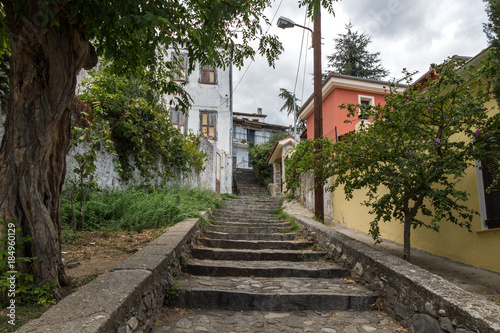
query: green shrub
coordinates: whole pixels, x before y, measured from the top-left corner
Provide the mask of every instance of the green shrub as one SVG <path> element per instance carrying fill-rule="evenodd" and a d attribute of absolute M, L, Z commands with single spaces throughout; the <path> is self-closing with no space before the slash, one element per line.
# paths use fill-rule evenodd
<path fill-rule="evenodd" d="M 198 188 L 190 188 L 178 186 L 172 186 L 163 188 L 154 189 L 149 192 L 145 189 L 140 188 L 118 191 L 106 191 L 94 189 L 89 193 L 85 206 L 85 221 L 84 230 L 126 230 L 139 232 L 145 229 L 162 227 L 172 225 L 186 218 L 200 216 L 200 211 L 219 206 L 222 202 L 219 196 L 210 191 Z M 72 211 L 69 194 L 65 192 L 62 199 L 61 207 L 63 225 L 72 226 Z"/>
<path fill-rule="evenodd" d="M 252 142 L 249 143 L 249 157 L 254 169 L 256 172 L 259 181 L 262 185 L 266 186 L 272 182 L 272 166 L 267 160 L 276 142 L 285 138 L 288 136 L 288 132 L 280 132 L 282 133 L 277 133 L 271 136 L 267 143 L 256 145 Z"/>

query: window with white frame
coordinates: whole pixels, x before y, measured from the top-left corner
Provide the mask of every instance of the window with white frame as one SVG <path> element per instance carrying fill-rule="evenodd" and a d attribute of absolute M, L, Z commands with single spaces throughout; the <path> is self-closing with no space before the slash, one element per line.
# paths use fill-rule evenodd
<path fill-rule="evenodd" d="M 175 81 L 188 81 L 188 77 L 187 73 L 188 67 L 188 58 L 187 54 L 183 53 L 172 53 L 172 62 L 177 65 L 177 69 L 174 73 L 173 78 Z"/>
<path fill-rule="evenodd" d="M 358 104 L 360 105 L 360 109 L 358 111 L 358 116 L 361 117 L 363 116 L 364 107 L 373 106 L 375 106 L 375 101 L 374 96 L 362 95 L 358 95 Z"/>
<path fill-rule="evenodd" d="M 500 228 L 500 184 L 495 184 L 489 194 L 486 190 L 493 184 L 494 178 L 493 174 L 498 171 L 498 163 L 492 160 L 487 160 L 485 161 L 477 162 L 477 173 L 478 187 L 480 206 L 481 218 L 484 231 L 485 230 Z M 493 149 L 489 143 L 486 147 Z"/>

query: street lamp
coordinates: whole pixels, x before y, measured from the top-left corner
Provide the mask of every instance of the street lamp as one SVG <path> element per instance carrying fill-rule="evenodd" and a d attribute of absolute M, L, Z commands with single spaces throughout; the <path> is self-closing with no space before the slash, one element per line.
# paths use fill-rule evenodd
<path fill-rule="evenodd" d="M 322 86 L 321 63 L 321 10 L 320 12 L 321 5 L 318 5 L 314 17 L 314 31 L 304 26 L 295 23 L 291 20 L 284 17 L 280 17 L 277 23 L 278 27 L 285 29 L 297 26 L 311 31 L 313 37 L 314 59 L 314 138 L 318 139 L 323 136 L 322 129 Z M 315 204 L 315 216 L 324 222 L 324 215 L 323 188 L 321 177 L 315 175 L 315 186 L 314 190 Z M 322 148 L 320 144 L 318 143 L 315 148 L 316 158 L 320 158 Z M 294 119 L 296 123 L 296 114 Z"/>
<path fill-rule="evenodd" d="M 310 31 L 313 35 L 314 34 L 313 30 L 312 30 L 309 28 L 295 23 L 291 20 L 282 16 L 278 19 L 277 24 L 278 27 L 283 29 L 290 28 L 297 26 Z"/>

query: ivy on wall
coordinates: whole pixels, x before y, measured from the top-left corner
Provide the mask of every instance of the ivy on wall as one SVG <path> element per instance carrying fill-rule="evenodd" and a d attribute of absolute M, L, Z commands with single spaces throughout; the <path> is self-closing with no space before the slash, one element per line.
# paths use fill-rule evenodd
<path fill-rule="evenodd" d="M 91 70 L 89 79 L 82 80 L 84 91 L 80 96 L 81 100 L 92 107 L 88 112 L 76 112 L 77 116 L 74 122 L 74 139 L 89 140 L 90 136 L 105 136 L 109 134 L 110 141 L 100 140 L 104 142 L 112 142 L 104 147 L 117 154 L 117 168 L 124 180 L 129 180 L 135 167 L 145 179 L 149 180 L 156 175 L 166 180 L 179 171 L 185 174 L 193 171 L 200 172 L 204 169 L 204 161 L 207 155 L 198 149 L 199 137 L 191 133 L 185 136 L 173 125 L 170 119 L 168 110 L 160 101 L 160 96 L 138 80 L 111 75 L 104 69 L 97 72 Z M 98 126 L 101 130 L 85 134 L 85 128 Z M 101 149 L 100 144 L 95 147 Z"/>

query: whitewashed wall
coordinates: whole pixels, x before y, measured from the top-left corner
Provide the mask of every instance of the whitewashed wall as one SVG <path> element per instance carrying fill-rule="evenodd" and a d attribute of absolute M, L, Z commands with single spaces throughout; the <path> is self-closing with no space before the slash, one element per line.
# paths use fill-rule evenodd
<path fill-rule="evenodd" d="M 126 182 L 122 181 L 120 175 L 115 169 L 113 159 L 113 155 L 105 151 L 101 151 L 98 155 L 96 162 L 96 170 L 94 174 L 94 180 L 99 188 L 109 190 L 116 190 L 129 188 L 140 184 L 144 181 L 138 170 L 134 171 L 130 180 Z M 168 180 L 167 184 L 171 184 L 175 183 L 192 187 L 200 187 L 215 191 L 215 164 L 214 166 L 216 147 L 206 139 L 201 137 L 199 146 L 202 151 L 206 152 L 208 156 L 205 162 L 205 170 L 199 173 L 192 172 L 186 178 L 179 172 L 172 178 Z M 67 186 L 69 181 L 79 179 L 78 175 L 72 171 L 79 166 L 74 157 L 76 153 L 83 153 L 87 147 L 83 145 L 71 148 L 67 156 L 66 176 L 65 185 Z M 162 180 L 158 177 L 151 182 L 155 185 L 160 185 Z"/>
<path fill-rule="evenodd" d="M 197 134 L 201 134 L 200 115 L 200 111 L 212 111 L 217 113 L 217 119 L 216 130 L 217 136 L 216 140 L 209 140 L 215 148 L 213 160 L 209 162 L 214 164 L 213 175 L 215 184 L 215 177 L 217 172 L 215 168 L 217 152 L 221 157 L 221 193 L 232 193 L 232 121 L 231 98 L 231 66 L 225 69 L 219 68 L 216 69 L 217 84 L 205 84 L 199 83 L 200 79 L 200 65 L 197 64 L 195 70 L 189 75 L 187 84 L 185 88 L 193 100 L 192 105 L 187 114 L 187 129 Z M 169 50 L 169 56 L 174 51 Z M 166 96 L 167 102 L 170 98 Z M 215 185 L 213 189 L 215 192 Z"/>

